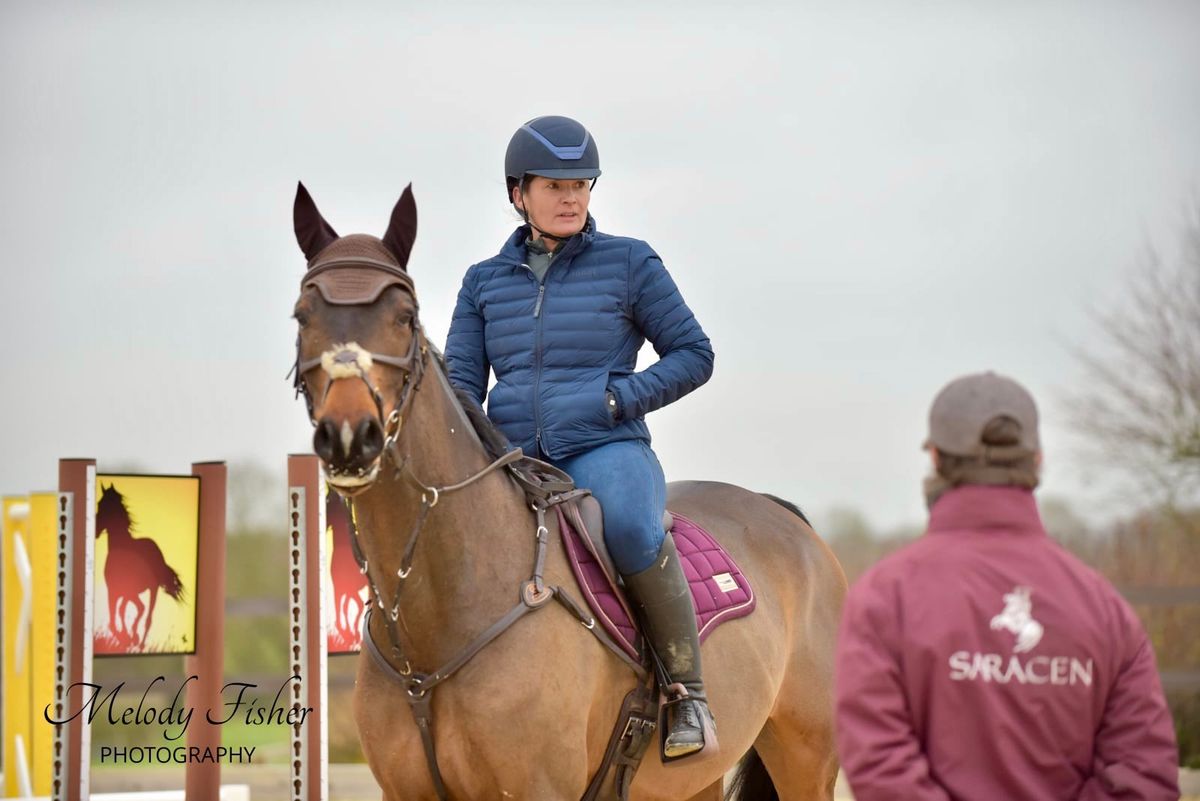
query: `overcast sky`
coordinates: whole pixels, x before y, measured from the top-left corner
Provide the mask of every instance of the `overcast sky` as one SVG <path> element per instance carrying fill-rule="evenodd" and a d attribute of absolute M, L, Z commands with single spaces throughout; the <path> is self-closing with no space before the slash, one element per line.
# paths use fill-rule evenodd
<path fill-rule="evenodd" d="M 1109 467 L 1074 458 L 1061 398 L 1080 377 L 1067 345 L 1095 338 L 1087 309 L 1119 300 L 1123 278 L 1149 240 L 1173 248 L 1186 204 L 1200 183 L 1200 2 L 757 4 L 529 3 L 381 3 L 351 11 L 325 3 L 234 4 L 5 2 L 0 8 L 0 223 L 3 277 L 0 493 L 54 488 L 58 457 L 81 456 L 163 472 L 186 472 L 192 460 L 256 461 L 282 473 L 286 453 L 311 450 L 309 425 L 286 380 L 295 334 L 289 315 L 304 264 L 290 225 L 295 182 L 302 178 L 338 233 L 381 233 L 403 185 L 413 181 L 421 224 L 411 263 L 428 332 L 441 344 L 466 266 L 493 254 L 515 224 L 503 197 L 503 153 L 511 132 L 532 116 L 564 113 L 585 122 L 598 142 L 604 172 L 591 201 L 600 230 L 647 239 L 661 255 L 714 344 L 717 370 L 709 385 L 648 419 L 669 479 L 710 478 L 780 494 L 817 513 L 850 504 L 881 528 L 923 520 L 921 443 L 929 400 L 954 375 L 992 367 L 1022 380 L 1042 403 L 1048 463 L 1043 490 L 1094 508 Z"/>

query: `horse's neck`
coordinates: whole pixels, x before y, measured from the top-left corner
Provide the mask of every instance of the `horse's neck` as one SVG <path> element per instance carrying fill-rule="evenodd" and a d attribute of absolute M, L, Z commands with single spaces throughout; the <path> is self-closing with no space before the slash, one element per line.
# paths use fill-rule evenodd
<path fill-rule="evenodd" d="M 517 600 L 520 582 L 528 578 L 533 562 L 534 525 L 523 495 L 503 469 L 495 470 L 465 488 L 441 495 L 421 526 L 409 575 L 402 581 L 396 577 L 422 505 L 423 492 L 409 476 L 397 476 L 393 464 L 384 462 L 384 476 L 379 485 L 355 501 L 356 515 L 368 562 L 378 559 L 378 567 L 371 567 L 371 579 L 379 583 L 385 607 L 391 606 L 398 586 L 403 583 L 399 626 L 405 650 L 418 668 L 431 669 L 448 659 L 490 622 L 504 613 Z M 444 487 L 456 484 L 484 470 L 491 461 L 436 370 L 418 394 L 399 446 L 408 472 L 425 486 Z M 384 634 L 383 615 L 371 625 L 378 634 Z"/>
<path fill-rule="evenodd" d="M 104 529 L 108 535 L 110 549 L 117 548 L 127 545 L 132 541 L 132 536 L 128 526 L 120 525 L 111 525 Z"/>

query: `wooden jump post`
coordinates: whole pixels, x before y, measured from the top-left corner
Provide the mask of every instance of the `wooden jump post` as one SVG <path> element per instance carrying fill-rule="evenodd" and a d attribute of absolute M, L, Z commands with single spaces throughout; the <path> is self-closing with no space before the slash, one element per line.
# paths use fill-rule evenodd
<path fill-rule="evenodd" d="M 325 500 L 319 462 L 315 455 L 290 455 L 288 459 L 288 538 L 290 661 L 293 677 L 291 707 L 298 712 L 306 707 L 312 710 L 305 722 L 293 724 L 289 788 L 291 801 L 323 801 L 328 797 L 327 642 L 327 607 L 322 579 L 325 562 Z"/>
<path fill-rule="evenodd" d="M 94 557 L 96 497 L 96 462 L 91 459 L 64 459 L 59 462 L 59 492 L 55 498 L 57 518 L 53 580 L 57 613 L 54 632 L 54 689 L 49 711 L 57 719 L 69 718 L 73 711 L 83 709 L 88 688 L 71 686 L 92 682 Z M 199 677 L 188 685 L 186 704 L 197 712 L 221 711 L 223 681 L 227 470 L 224 462 L 193 463 L 192 474 L 200 478 L 199 547 L 197 568 L 195 653 L 185 659 L 187 674 Z M 67 723 L 54 726 L 51 796 L 56 801 L 76 801 L 89 797 L 90 728 L 86 714 L 81 714 Z M 220 801 L 220 762 L 213 760 L 186 763 L 185 795 L 188 801 Z M 199 713 L 188 728 L 188 747 L 215 750 L 221 745 L 221 726 L 209 724 L 205 715 Z"/>
<path fill-rule="evenodd" d="M 190 708 L 197 710 L 211 710 L 219 716 L 222 705 L 224 642 L 224 607 L 226 591 L 226 502 L 227 468 L 224 462 L 202 462 L 192 464 L 192 474 L 200 478 L 199 543 L 197 569 L 195 653 L 185 659 L 185 673 L 199 678 L 188 685 L 187 702 Z M 184 793 L 189 801 L 220 801 L 220 761 L 195 763 L 188 761 Z M 215 752 L 221 745 L 221 726 L 208 723 L 207 716 L 198 713 L 188 729 L 188 748 L 211 749 Z"/>
<path fill-rule="evenodd" d="M 58 527 L 54 582 L 58 601 L 55 642 L 56 654 L 54 708 L 56 720 L 66 717 L 65 710 L 82 710 L 86 689 L 75 685 L 92 681 L 93 626 L 92 585 L 94 570 L 94 526 L 96 464 L 94 459 L 62 459 L 59 463 Z M 52 784 L 52 797 L 57 801 L 74 801 L 89 797 L 90 747 L 90 726 L 85 715 L 79 715 L 69 722 L 55 727 Z"/>

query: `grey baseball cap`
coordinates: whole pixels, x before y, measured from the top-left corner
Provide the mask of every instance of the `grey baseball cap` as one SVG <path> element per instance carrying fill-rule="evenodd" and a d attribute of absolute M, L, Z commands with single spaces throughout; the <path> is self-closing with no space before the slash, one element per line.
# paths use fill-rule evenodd
<path fill-rule="evenodd" d="M 962 456 L 984 456 L 986 449 L 981 437 L 986 426 L 998 417 L 1010 417 L 1020 425 L 1020 441 L 1016 447 L 1033 452 L 1041 450 L 1038 432 L 1038 413 L 1033 397 L 1024 387 L 1010 378 L 988 371 L 957 378 L 946 385 L 936 396 L 929 413 L 929 432 L 924 447 L 934 446 L 944 453 Z"/>

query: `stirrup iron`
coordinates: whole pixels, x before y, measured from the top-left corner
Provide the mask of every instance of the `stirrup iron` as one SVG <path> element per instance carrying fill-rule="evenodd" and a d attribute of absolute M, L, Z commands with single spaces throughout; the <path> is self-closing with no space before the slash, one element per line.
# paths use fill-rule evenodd
<path fill-rule="evenodd" d="M 674 683 L 663 689 L 671 695 L 661 706 L 659 726 L 661 734 L 659 741 L 661 759 L 664 765 L 702 753 L 709 744 L 707 729 L 704 718 L 706 713 L 699 707 L 705 702 L 691 696 L 682 684 Z M 677 716 L 684 708 L 685 704 L 690 706 L 695 716 L 696 726 L 700 741 L 698 746 L 680 754 L 671 755 L 667 754 L 667 741 L 672 732 L 672 724 L 677 720 Z"/>

